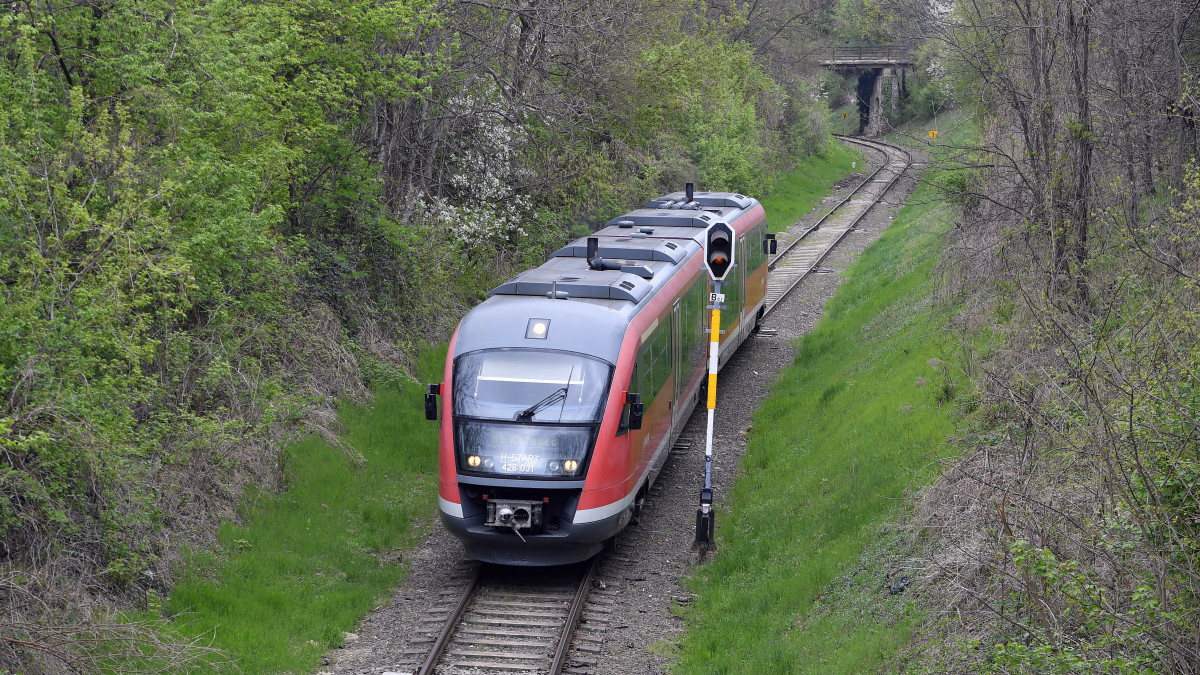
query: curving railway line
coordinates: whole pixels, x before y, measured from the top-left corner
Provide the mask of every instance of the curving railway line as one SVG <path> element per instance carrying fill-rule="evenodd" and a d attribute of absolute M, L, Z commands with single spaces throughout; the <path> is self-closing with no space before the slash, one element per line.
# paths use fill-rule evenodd
<path fill-rule="evenodd" d="M 834 206 L 816 223 L 800 231 L 789 241 L 781 241 L 781 249 L 769 264 L 770 271 L 764 316 L 769 315 L 794 288 L 809 274 L 817 270 L 819 265 L 834 248 L 883 197 L 912 164 L 911 155 L 905 149 L 882 142 L 842 136 L 837 136 L 843 141 L 883 154 L 886 160 L 848 195 Z"/>
<path fill-rule="evenodd" d="M 602 589 L 594 588 L 594 577 L 606 553 L 601 553 L 587 562 L 555 568 L 509 568 L 476 563 L 463 568 L 456 576 L 448 573 L 439 601 L 426 609 L 425 627 L 413 642 L 414 671 L 421 674 L 482 673 L 569 673 L 583 675 L 594 671 L 613 602 Z M 905 149 L 878 141 L 839 136 L 844 141 L 884 155 L 884 162 L 818 221 L 798 232 L 781 235 L 781 250 L 771 261 L 765 317 L 809 274 L 820 270 L 819 264 L 890 190 L 913 162 Z"/>

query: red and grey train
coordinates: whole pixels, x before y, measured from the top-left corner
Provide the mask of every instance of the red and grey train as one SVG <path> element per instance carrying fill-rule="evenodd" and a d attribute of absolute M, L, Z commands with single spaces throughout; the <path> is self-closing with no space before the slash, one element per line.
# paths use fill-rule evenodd
<path fill-rule="evenodd" d="M 439 503 L 443 525 L 464 543 L 468 556 L 490 563 L 537 566 L 572 563 L 589 558 L 626 526 L 659 472 L 699 398 L 707 363 L 710 282 L 701 253 L 707 227 L 723 221 L 735 231 L 737 264 L 725 278 L 719 361 L 722 366 L 755 327 L 765 304 L 770 243 L 763 207 L 755 199 L 734 193 L 691 191 L 671 193 L 610 221 L 601 231 L 563 247 L 547 262 L 500 285 L 462 319 L 451 340 L 442 383 L 428 385 L 426 415 L 439 421 Z"/>

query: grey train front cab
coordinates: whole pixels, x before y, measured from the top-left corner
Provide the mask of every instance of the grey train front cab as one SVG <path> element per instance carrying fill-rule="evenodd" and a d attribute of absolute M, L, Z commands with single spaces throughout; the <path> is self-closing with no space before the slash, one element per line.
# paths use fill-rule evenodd
<path fill-rule="evenodd" d="M 500 292 L 471 311 L 460 324 L 452 349 L 454 368 L 442 380 L 450 385 L 443 398 L 452 420 L 442 428 L 451 432 L 454 461 L 441 463 L 455 467 L 459 503 L 439 500 L 444 527 L 463 542 L 468 555 L 477 560 L 512 565 L 564 564 L 588 559 L 628 523 L 633 509 L 621 504 L 580 509 L 580 500 L 589 476 L 593 483 L 600 482 L 591 465 L 613 387 L 615 368 L 635 302 L 571 296 L 571 300 L 509 296 Z M 537 422 L 541 411 L 534 409 L 546 396 L 524 395 L 518 389 L 565 382 L 571 400 L 548 400 L 556 415 L 552 423 L 517 425 L 511 423 L 525 412 L 529 422 Z M 511 518 L 525 518 L 534 533 L 496 527 L 497 519 L 509 513 Z M 546 382 L 530 382 L 531 371 Z"/>

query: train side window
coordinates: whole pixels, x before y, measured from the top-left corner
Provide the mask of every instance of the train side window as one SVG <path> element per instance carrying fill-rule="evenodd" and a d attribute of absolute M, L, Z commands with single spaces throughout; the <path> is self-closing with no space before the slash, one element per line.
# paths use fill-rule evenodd
<path fill-rule="evenodd" d="M 654 401 L 664 389 L 672 373 L 670 319 L 661 322 L 651 335 L 648 346 L 646 364 L 646 375 L 644 384 L 633 390 L 642 394 L 644 402 Z"/>
<path fill-rule="evenodd" d="M 723 312 L 722 321 L 723 327 L 731 324 L 734 319 L 740 315 L 742 308 L 742 285 L 740 277 L 742 265 L 748 265 L 748 261 L 743 261 L 740 265 L 735 262 L 735 268 L 731 270 L 729 275 L 722 285 L 722 291 L 726 298 L 724 304 L 727 309 Z"/>
<path fill-rule="evenodd" d="M 684 359 L 682 376 L 687 377 L 700 365 L 703 359 L 706 336 L 707 278 L 699 275 L 685 295 L 682 313 L 683 327 L 681 336 Z"/>
<path fill-rule="evenodd" d="M 630 404 L 628 400 L 622 402 L 622 412 L 616 436 L 623 436 L 630 430 L 629 426 L 630 412 Z M 625 391 L 635 391 L 637 379 L 637 366 L 635 363 L 635 368 L 629 384 Z"/>
<path fill-rule="evenodd" d="M 663 390 L 672 373 L 670 319 L 661 322 L 640 347 L 637 353 L 633 372 L 627 391 L 640 394 L 644 409 L 648 409 L 652 403 Z M 629 431 L 630 407 L 629 402 L 624 402 L 620 421 L 616 435 L 621 436 Z"/>
<path fill-rule="evenodd" d="M 764 222 L 751 231 L 748 243 L 748 253 L 750 260 L 748 274 L 762 266 L 767 260 L 768 255 L 764 249 L 764 243 L 766 240 L 766 226 Z"/>
<path fill-rule="evenodd" d="M 635 371 L 629 391 L 638 392 L 647 406 L 656 399 L 670 377 L 672 368 L 670 346 L 670 321 L 662 321 L 639 348 L 635 364 Z"/>

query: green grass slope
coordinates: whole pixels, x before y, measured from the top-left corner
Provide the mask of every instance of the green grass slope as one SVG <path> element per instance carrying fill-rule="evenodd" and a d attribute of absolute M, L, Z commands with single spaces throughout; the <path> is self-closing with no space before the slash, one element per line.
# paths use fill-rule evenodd
<path fill-rule="evenodd" d="M 254 673 L 313 672 L 326 650 L 334 648 L 368 611 L 386 601 L 405 572 L 399 551 L 411 547 L 430 524 L 436 498 L 436 425 L 424 419 L 421 384 L 409 380 L 394 390 L 379 391 L 371 406 L 343 406 L 339 411 L 346 427 L 344 443 L 363 458 L 357 462 L 348 451 L 311 437 L 287 448 L 284 468 L 289 484 L 281 495 L 247 500 L 242 525 L 226 524 L 220 531 L 221 550 L 191 556 L 166 606 L 183 632 L 208 636 L 231 657 L 228 672 Z M 439 380 L 445 348 L 424 355 L 421 370 L 430 380 Z"/>
<path fill-rule="evenodd" d="M 956 381 L 942 362 L 951 346 L 944 341 L 945 308 L 935 302 L 931 273 L 940 251 L 940 236 L 949 221 L 950 211 L 920 188 L 890 228 L 846 273 L 847 278 L 814 331 L 800 341 L 798 357 L 758 412 L 740 474 L 718 519 L 718 556 L 695 572 L 691 585 L 697 599 L 685 612 L 688 628 L 678 649 L 678 673 L 854 673 L 874 670 L 909 639 L 914 616 L 901 595 L 888 593 L 891 569 L 870 569 L 898 539 L 880 535 L 910 489 L 931 480 L 933 461 L 945 454 L 944 439 L 953 432 L 958 415 L 953 403 Z"/>
<path fill-rule="evenodd" d="M 833 185 L 853 171 L 852 164 L 856 161 L 861 168 L 863 160 L 862 153 L 855 148 L 831 139 L 823 155 L 809 155 L 793 170 L 782 176 L 776 182 L 772 193 L 760 199 L 766 211 L 769 231 L 775 233 L 786 230 L 811 211 L 828 194 Z"/>

